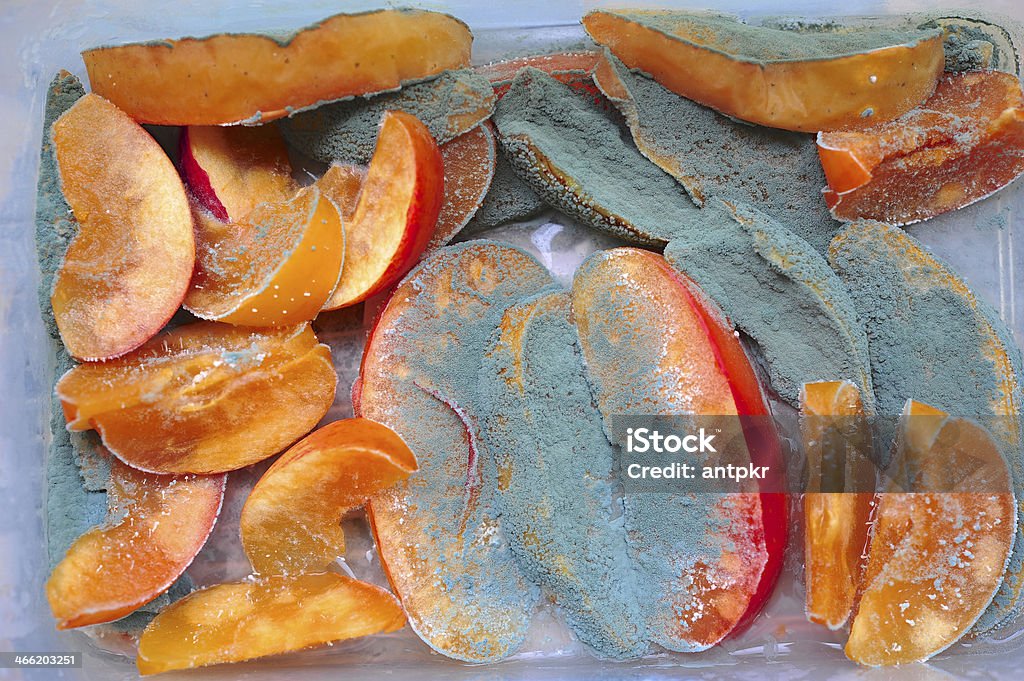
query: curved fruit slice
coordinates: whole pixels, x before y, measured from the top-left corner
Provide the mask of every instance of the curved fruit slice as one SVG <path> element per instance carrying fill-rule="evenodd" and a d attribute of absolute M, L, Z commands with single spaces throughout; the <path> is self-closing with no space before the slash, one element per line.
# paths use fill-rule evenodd
<path fill-rule="evenodd" d="M 489 123 L 485 123 L 444 145 L 440 148 L 444 166 L 444 202 L 441 209 L 434 234 L 428 246 L 428 250 L 446 245 L 461 231 L 477 212 L 489 190 L 494 174 L 497 160 L 496 143 L 492 127 Z"/>
<path fill-rule="evenodd" d="M 923 105 L 891 123 L 861 131 L 822 133 L 818 134 L 818 149 L 829 186 L 825 191 L 825 200 L 834 215 L 841 220 L 872 219 L 898 225 L 910 224 L 973 203 L 1004 187 L 1024 173 L 1024 98 L 1019 80 L 1011 74 L 991 71 L 944 75 L 934 93 Z"/>
<path fill-rule="evenodd" d="M 343 225 L 348 225 L 355 212 L 362 187 L 366 180 L 367 170 L 361 166 L 349 164 L 332 164 L 322 176 L 315 183 L 322 194 L 333 202 L 337 208 L 342 219 Z"/>
<path fill-rule="evenodd" d="M 441 153 L 426 127 L 414 117 L 402 112 L 386 112 L 383 117 L 375 151 L 352 218 L 346 226 L 346 263 L 336 289 L 323 308 L 329 310 L 352 305 L 388 288 L 410 269 L 420 257 L 433 234 L 444 197 L 444 171 Z"/>
<path fill-rule="evenodd" d="M 806 595 L 805 607 L 808 620 L 835 630 L 845 625 L 853 611 L 862 576 L 873 509 L 873 470 L 867 457 L 871 449 L 871 440 L 860 392 L 853 383 L 846 381 L 807 383 L 801 393 L 801 432 L 804 448 L 809 464 L 809 491 L 804 496 L 804 556 Z M 837 461 L 831 456 L 851 445 L 856 447 L 852 457 Z"/>
<path fill-rule="evenodd" d="M 550 204 L 599 229 L 635 242 L 658 244 L 697 229 L 705 229 L 704 218 L 674 180 L 647 160 L 632 144 L 624 140 L 615 121 L 561 83 L 538 69 L 527 67 L 519 72 L 508 92 L 498 103 L 493 120 L 499 132 L 499 140 L 512 166 Z"/>
<path fill-rule="evenodd" d="M 506 94 L 517 74 L 523 69 L 529 67 L 538 69 L 550 75 L 557 80 L 578 91 L 586 93 L 597 99 L 602 95 L 595 86 L 592 76 L 599 53 L 592 51 L 532 55 L 488 64 L 476 67 L 476 71 L 488 79 L 493 87 L 495 94 L 499 99 Z"/>
<path fill-rule="evenodd" d="M 790 404 L 798 406 L 803 383 L 825 380 L 850 379 L 863 391 L 869 411 L 874 409 L 867 337 L 847 287 L 833 271 L 824 257 L 798 236 L 757 210 L 713 199 L 705 211 L 721 213 L 724 217 L 714 221 L 718 229 L 671 242 L 665 250 L 666 261 L 698 284 L 723 310 L 731 322 L 755 341 L 763 356 L 773 389 Z"/>
<path fill-rule="evenodd" d="M 645 630 L 636 579 L 628 560 L 625 529 L 617 520 L 622 510 L 615 498 L 616 455 L 603 430 L 601 417 L 586 379 L 577 333 L 572 321 L 568 293 L 546 293 L 509 308 L 490 343 L 480 372 L 482 405 L 489 405 L 482 414 L 481 441 L 497 462 L 497 488 L 502 524 L 523 574 L 553 594 L 578 638 L 606 657 L 623 658 L 639 656 L 646 651 Z"/>
<path fill-rule="evenodd" d="M 181 170 L 185 181 L 193 195 L 203 207 L 221 221 L 239 221 L 260 203 L 285 201 L 293 197 L 299 187 L 292 178 L 287 149 L 277 127 L 273 125 L 257 126 L 190 126 L 183 129 L 180 140 Z"/>
<path fill-rule="evenodd" d="M 983 423 L 998 441 L 1010 463 L 1018 498 L 1024 497 L 1024 461 L 1021 457 L 1021 411 L 1024 406 L 1021 383 L 1021 358 L 1011 334 L 994 310 L 977 298 L 953 271 L 935 258 L 903 230 L 879 223 L 860 222 L 849 225 L 831 242 L 829 260 L 849 288 L 868 335 L 874 389 L 880 415 L 900 414 L 907 394 L 939 409 Z M 1024 528 L 1018 522 L 1019 537 L 1004 580 L 995 601 L 976 627 L 981 632 L 1012 618 L 1024 608 Z M 941 358 L 943 372 L 934 372 L 936 358 Z"/>
<path fill-rule="evenodd" d="M 399 436 L 386 426 L 361 418 L 333 422 L 311 433 L 279 457 L 253 488 L 241 511 L 240 528 L 243 547 L 255 571 L 260 574 L 291 574 L 324 570 L 344 551 L 344 537 L 340 523 L 346 512 L 362 505 L 367 498 L 409 476 L 417 468 L 415 456 Z"/>
<path fill-rule="evenodd" d="M 543 266 L 520 249 L 487 241 L 473 241 L 439 249 L 425 259 L 393 293 L 366 345 L 359 384 L 354 391 L 357 413 L 393 428 L 409 445 L 418 458 L 420 472 L 371 499 L 368 509 L 383 564 L 417 634 L 434 649 L 452 658 L 477 662 L 498 660 L 515 652 L 525 636 L 538 594 L 519 572 L 499 524 L 495 498 L 497 473 L 494 460 L 478 447 L 478 423 L 472 410 L 476 400 L 476 381 L 487 340 L 509 305 L 553 283 Z"/>
<path fill-rule="evenodd" d="M 443 145 L 472 130 L 490 117 L 496 100 L 493 90 L 486 78 L 468 69 L 444 72 L 438 77 L 428 81 L 407 86 L 396 92 L 379 94 L 370 98 L 357 98 L 323 106 L 281 121 L 281 127 L 289 142 L 307 156 L 328 163 L 344 163 L 368 164 L 373 155 L 381 118 L 386 111 L 401 111 L 415 117 L 425 125 L 438 145 Z"/>
<path fill-rule="evenodd" d="M 154 138 L 111 103 L 94 94 L 81 97 L 52 125 L 52 137 L 63 194 L 79 227 L 56 275 L 50 298 L 58 329 L 68 352 L 80 360 L 110 359 L 134 349 L 156 334 L 177 310 L 188 287 L 195 258 L 192 220 L 184 188 L 173 165 Z"/>
<path fill-rule="evenodd" d="M 996 443 L 983 428 L 968 419 L 946 418 L 944 412 L 910 401 L 905 408 L 897 443 L 901 456 L 928 475 L 921 487 L 910 492 L 889 492 L 879 495 L 875 527 L 871 539 L 862 594 L 845 649 L 852 661 L 871 666 L 894 665 L 926 660 L 955 642 L 971 628 L 995 595 L 1014 542 L 1017 512 L 1009 471 Z M 949 478 L 971 471 L 962 481 Z"/>
<path fill-rule="evenodd" d="M 645 156 L 682 184 L 694 202 L 702 208 L 714 197 L 730 202 L 750 205 L 778 221 L 823 253 L 839 227 L 817 194 L 807 188 L 823 185 L 824 177 L 813 136 L 748 125 L 731 119 L 672 92 L 650 78 L 631 71 L 606 50 L 598 62 L 593 78 L 601 90 L 623 115 L 636 145 Z"/>
<path fill-rule="evenodd" d="M 582 17 L 583 26 L 597 43 L 606 46 L 629 67 L 644 71 L 673 92 L 737 118 L 765 126 L 807 132 L 861 127 L 896 118 L 929 97 L 944 66 L 942 35 L 936 30 L 883 31 L 874 28 L 859 30 L 788 31 L 744 24 L 732 17 L 670 10 L 596 10 Z"/>
<path fill-rule="evenodd" d="M 768 412 L 753 372 L 732 330 L 659 255 L 635 249 L 623 248 L 596 253 L 577 270 L 573 286 L 573 308 L 587 370 L 609 430 L 614 431 L 613 418 L 620 415 L 674 414 L 766 416 Z M 782 493 L 760 495 L 748 493 L 709 494 L 644 491 L 625 493 L 625 521 L 631 557 L 640 574 L 640 587 L 659 596 L 646 599 L 646 622 L 650 639 L 671 650 L 696 651 L 713 646 L 738 626 L 751 620 L 770 594 L 781 565 L 786 529 L 786 506 Z M 752 460 L 780 472 L 776 434 L 745 432 Z"/>
<path fill-rule="evenodd" d="M 167 125 L 213 125 L 244 122 L 266 122 L 323 102 L 394 89 L 406 82 L 420 80 L 469 63 L 472 36 L 467 26 L 451 16 L 434 12 L 404 9 L 333 15 L 282 40 L 258 34 L 220 34 L 204 38 L 157 41 L 88 50 L 82 53 L 93 91 L 111 100 L 139 122 Z"/>
<path fill-rule="evenodd" d="M 112 621 L 127 615 L 164 592 L 185 570 L 206 541 L 219 514 L 227 476 L 160 476 L 140 472 L 119 462 L 113 462 L 107 492 L 109 509 L 106 523 L 85 533 L 71 546 L 63 560 L 55 567 L 46 584 L 46 593 L 59 630 Z"/>
<path fill-rule="evenodd" d="M 57 382 L 56 391 L 63 404 L 70 431 L 96 428 L 110 452 L 137 469 L 164 473 L 216 473 L 241 468 L 279 452 L 307 432 L 322 418 L 332 403 L 337 382 L 327 346 L 318 343 L 309 324 L 271 329 L 253 329 L 197 322 L 160 335 L 130 355 L 106 363 L 79 365 L 68 372 Z"/>
<path fill-rule="evenodd" d="M 272 576 L 250 581 L 220 584 L 197 591 L 165 609 L 150 623 L 139 640 L 137 664 L 140 673 L 146 675 L 209 665 L 241 661 L 298 650 L 332 642 L 399 630 L 406 623 L 400 604 L 390 593 L 376 586 L 341 575 L 329 572 L 290 576 Z"/>
<path fill-rule="evenodd" d="M 954 15 L 930 19 L 923 26 L 929 28 L 939 28 L 943 33 L 946 72 L 956 72 L 973 71 L 991 68 L 1019 75 L 1019 58 L 1011 34 L 1003 27 L 976 17 Z"/>
<path fill-rule="evenodd" d="M 239 222 L 223 223 L 197 209 L 197 267 L 183 306 L 198 317 L 237 325 L 270 326 L 284 325 L 313 319 L 330 297 L 338 283 L 345 254 L 345 232 L 336 206 L 315 187 L 302 190 L 287 202 L 260 204 Z"/>

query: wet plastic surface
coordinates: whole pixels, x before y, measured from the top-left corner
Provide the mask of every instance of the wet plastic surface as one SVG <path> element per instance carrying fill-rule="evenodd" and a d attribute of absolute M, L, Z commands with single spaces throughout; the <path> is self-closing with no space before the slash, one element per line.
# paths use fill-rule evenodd
<path fill-rule="evenodd" d="M 299 27 L 332 13 L 378 7 L 381 2 L 267 2 L 195 0 L 162 7 L 125 2 L 7 0 L 0 20 L 0 54 L 6 67 L 0 74 L 0 120 L 5 132 L 0 141 L 0 466 L 0 650 L 27 652 L 85 650 L 84 668 L 64 671 L 0 670 L 0 678 L 136 679 L 134 664 L 117 654 L 117 640 L 93 641 L 81 632 L 57 632 L 43 595 L 46 567 L 43 508 L 45 491 L 44 462 L 54 359 L 38 313 L 32 220 L 45 85 L 61 66 L 84 76 L 79 50 L 99 44 L 191 34 Z M 791 545 L 782 582 L 765 612 L 744 635 L 708 652 L 694 655 L 662 654 L 623 664 L 596 660 L 570 636 L 553 607 L 544 605 L 521 652 L 511 660 L 482 668 L 456 663 L 430 652 L 409 629 L 300 654 L 164 677 L 199 679 L 279 679 L 285 669 L 290 679 L 367 678 L 465 679 L 744 678 L 818 678 L 947 679 L 962 676 L 1017 679 L 1024 655 L 1024 621 L 991 640 L 958 644 L 929 664 L 890 670 L 861 671 L 841 654 L 842 635 L 805 622 L 799 574 L 800 547 Z M 960 272 L 976 292 L 995 307 L 1024 345 L 1024 183 L 1019 181 L 1001 193 L 972 206 L 908 229 Z M 577 18 L 595 3 L 522 1 L 502 5 L 464 1 L 413 4 L 444 9 L 467 21 L 475 31 L 474 62 L 482 63 L 513 54 L 582 47 L 586 43 Z M 570 282 L 573 269 L 590 251 L 618 244 L 552 213 L 522 224 L 495 228 L 486 236 L 520 245 L 536 254 L 563 284 Z M 211 542 L 188 572 L 199 585 L 241 578 L 250 572 L 237 533 L 238 516 L 246 493 L 268 464 L 232 474 L 225 506 Z M 339 379 L 338 400 L 326 420 L 351 416 L 348 388 L 356 377 L 365 331 L 361 320 L 348 311 L 324 316 L 316 323 L 321 339 L 331 344 Z M 355 517 L 345 523 L 348 551 L 344 567 L 360 578 L 385 583 L 364 521 Z M 784 13 L 802 17 L 825 16 L 835 10 L 819 0 L 778 3 L 688 2 L 748 16 Z M 854 0 L 842 6 L 849 15 L 898 14 L 925 9 L 921 0 L 884 3 Z M 1014 1 L 989 3 L 990 11 L 1022 17 Z M 789 434 L 796 434 L 794 414 L 779 410 Z"/>

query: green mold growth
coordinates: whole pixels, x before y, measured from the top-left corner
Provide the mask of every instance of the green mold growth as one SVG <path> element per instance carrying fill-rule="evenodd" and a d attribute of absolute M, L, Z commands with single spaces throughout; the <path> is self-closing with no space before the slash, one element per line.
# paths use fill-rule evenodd
<path fill-rule="evenodd" d="M 945 60 L 945 72 L 960 72 L 987 69 L 994 69 L 1019 75 L 1019 59 L 1010 34 L 1005 28 L 979 18 L 950 16 L 932 19 L 922 24 L 922 28 L 937 28 L 943 32 Z"/>
<path fill-rule="evenodd" d="M 526 220 L 543 211 L 547 205 L 514 171 L 504 153 L 499 151 L 494 174 L 490 187 L 481 205 L 472 219 L 461 232 L 466 235 L 504 224 Z"/>
<path fill-rule="evenodd" d="M 763 356 L 774 391 L 796 408 L 803 383 L 847 379 L 858 385 L 868 414 L 874 409 L 867 336 L 846 286 L 832 270 L 824 256 L 787 228 L 754 208 L 715 201 L 705 210 L 725 212 L 728 219 L 715 221 L 723 226 L 696 239 L 672 241 L 665 250 L 665 259 L 675 268 L 697 283 L 720 307 L 735 326 L 754 340 Z"/>
<path fill-rule="evenodd" d="M 823 253 L 840 226 L 832 217 L 818 190 L 827 186 L 813 135 L 786 131 L 741 123 L 670 91 L 651 79 L 632 71 L 606 50 L 604 60 L 595 73 L 596 84 L 623 115 L 638 149 L 649 159 L 680 182 L 697 205 L 703 207 L 710 198 L 716 196 L 727 201 L 748 204 L 787 226 Z"/>
<path fill-rule="evenodd" d="M 35 233 L 37 254 L 41 277 L 38 291 L 40 311 L 48 334 L 54 339 L 60 339 L 50 300 L 56 275 L 62 264 L 71 241 L 78 234 L 78 226 L 62 193 L 58 167 L 51 132 L 52 124 L 81 97 L 85 94 L 84 88 L 76 76 L 62 70 L 54 77 L 49 86 L 45 103 L 35 220 Z"/>
<path fill-rule="evenodd" d="M 444 72 L 434 79 L 404 87 L 395 92 L 327 104 L 280 121 L 279 125 L 286 140 L 303 154 L 322 162 L 368 164 L 373 156 L 381 117 L 388 110 L 403 111 L 415 116 L 425 124 L 439 145 L 443 144 L 470 130 L 490 117 L 495 103 L 494 89 L 486 78 L 469 69 Z"/>
<path fill-rule="evenodd" d="M 1013 473 L 1017 499 L 1024 499 L 1024 466 L 1020 417 L 1024 396 L 1021 385 L 1021 355 L 1004 323 L 984 301 L 979 300 L 954 271 L 929 253 L 903 230 L 879 223 L 866 221 L 849 224 L 832 242 L 828 260 L 848 286 L 868 335 L 873 385 L 880 414 L 892 417 L 900 414 L 906 400 L 912 398 L 956 416 L 973 419 L 988 427 L 1000 445 Z M 1016 543 L 1002 584 L 994 600 L 972 630 L 985 633 L 1009 622 L 1024 610 L 1024 525 L 1019 518 Z"/>
<path fill-rule="evenodd" d="M 603 432 L 602 420 L 586 378 L 576 328 L 571 320 L 570 299 L 566 292 L 551 292 L 509 308 L 485 355 L 480 375 L 483 428 L 481 441 L 497 462 L 499 500 L 503 525 L 515 556 L 525 575 L 548 591 L 560 606 L 577 637 L 603 657 L 628 658 L 643 655 L 647 648 L 635 579 L 628 559 L 621 501 L 615 498 L 616 453 Z"/>
<path fill-rule="evenodd" d="M 595 105 L 549 75 L 535 68 L 525 68 L 518 73 L 506 95 L 497 103 L 494 118 L 501 144 L 513 169 L 547 202 L 558 209 L 616 237 L 647 245 L 662 245 L 674 238 L 705 227 L 705 218 L 674 179 L 645 158 L 624 135 L 619 125 Z"/>

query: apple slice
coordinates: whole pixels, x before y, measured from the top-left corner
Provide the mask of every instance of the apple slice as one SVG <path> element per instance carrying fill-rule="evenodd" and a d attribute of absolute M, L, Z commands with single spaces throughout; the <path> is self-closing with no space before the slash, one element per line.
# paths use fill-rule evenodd
<path fill-rule="evenodd" d="M 349 224 L 357 207 L 360 193 L 367 176 L 367 169 L 361 166 L 350 164 L 332 164 L 322 176 L 317 180 L 316 185 L 324 196 L 331 200 L 337 208 L 345 226 Z"/>
<path fill-rule="evenodd" d="M 733 331 L 690 282 L 672 270 L 661 256 L 637 249 L 619 248 L 594 254 L 577 271 L 573 285 L 573 310 L 588 372 L 609 431 L 615 432 L 614 418 L 621 415 L 676 414 L 759 417 L 742 426 L 751 462 L 769 466 L 774 476 L 782 474 L 777 437 L 755 375 Z M 786 540 L 786 504 L 780 480 L 775 476 L 764 487 L 775 492 L 763 494 L 740 492 L 723 494 L 636 492 L 625 495 L 625 520 L 630 556 L 640 572 L 640 587 L 658 596 L 646 599 L 646 622 L 650 639 L 671 650 L 696 651 L 709 648 L 752 620 L 769 596 L 779 573 Z"/>
<path fill-rule="evenodd" d="M 238 469 L 275 454 L 312 429 L 332 404 L 337 380 L 327 346 L 319 344 L 309 324 L 271 329 L 252 329 L 205 322 L 180 327 L 156 337 L 134 353 L 102 364 L 85 364 L 74 367 L 57 382 L 56 389 L 71 431 L 97 429 L 106 447 L 121 460 L 137 469 L 163 473 L 212 473 Z"/>
<path fill-rule="evenodd" d="M 919 104 L 931 94 L 944 66 L 942 34 L 937 29 L 896 31 L 865 28 L 786 30 L 745 24 L 730 16 L 674 10 L 594 10 L 581 19 L 589 35 L 600 45 L 605 45 L 630 68 L 643 70 L 671 91 L 739 119 L 766 126 L 806 132 L 863 127 L 896 118 Z"/>
<path fill-rule="evenodd" d="M 864 577 L 863 591 L 844 651 L 853 661 L 874 667 L 925 661 L 961 638 L 979 618 L 996 594 L 1016 536 L 1017 514 L 1010 473 L 997 445 L 984 428 L 967 419 L 948 417 L 944 412 L 909 400 L 902 415 L 897 442 L 897 459 L 917 472 L 906 489 L 880 493 Z"/>
<path fill-rule="evenodd" d="M 418 260 L 432 237 L 444 197 L 444 169 L 441 153 L 426 127 L 417 118 L 402 112 L 386 112 L 382 119 L 375 152 L 354 213 L 346 231 L 346 264 L 336 289 L 323 308 L 330 310 L 352 305 L 388 288 L 406 273 Z"/>
<path fill-rule="evenodd" d="M 266 35 L 239 33 L 141 43 L 87 50 L 82 54 L 93 91 L 111 100 L 138 122 L 166 125 L 217 125 L 244 122 L 266 122 L 324 102 L 399 88 L 403 83 L 422 80 L 445 70 L 469 65 L 472 36 L 466 24 L 448 15 L 427 11 L 402 9 L 334 15 L 291 35 L 286 41 Z"/>
<path fill-rule="evenodd" d="M 874 471 L 867 456 L 871 453 L 870 431 L 858 387 L 847 381 L 806 383 L 801 391 L 801 436 L 808 461 L 809 490 L 804 496 L 804 555 L 806 594 L 805 607 L 808 620 L 835 630 L 845 625 L 853 611 L 861 582 L 874 504 Z M 834 455 L 851 452 L 838 462 Z"/>
<path fill-rule="evenodd" d="M 184 307 L 200 318 L 239 325 L 262 326 L 288 325 L 313 319 L 331 296 L 339 281 L 346 250 L 344 229 L 336 206 L 314 186 L 299 191 L 293 198 L 282 202 L 260 204 L 238 222 L 223 223 L 199 209 L 196 213 L 197 263 Z"/>
<path fill-rule="evenodd" d="M 107 523 L 91 529 L 74 542 L 61 562 L 55 567 L 46 584 L 46 595 L 60 630 L 112 621 L 125 616 L 165 592 L 185 570 L 205 543 L 219 514 L 227 476 L 193 476 L 175 477 L 146 474 L 116 461 L 111 465 L 111 477 L 107 488 L 108 508 Z"/>
<path fill-rule="evenodd" d="M 383 588 L 342 575 L 328 572 L 262 578 L 212 586 L 193 593 L 163 610 L 146 628 L 139 640 L 137 666 L 142 675 L 248 660 L 312 647 L 328 643 L 399 630 L 405 625 L 405 617 L 397 600 Z"/>
<path fill-rule="evenodd" d="M 488 78 L 494 89 L 495 94 L 499 99 L 506 94 L 519 71 L 528 67 L 539 69 L 576 90 L 589 94 L 597 100 L 601 97 L 601 93 L 595 86 L 592 76 L 599 53 L 594 51 L 582 51 L 533 55 L 502 61 L 494 62 L 476 68 L 477 72 Z"/>
<path fill-rule="evenodd" d="M 444 200 L 433 236 L 428 245 L 428 251 L 446 245 L 461 231 L 477 212 L 489 190 L 493 178 L 497 160 L 495 137 L 490 123 L 485 123 L 440 147 L 444 168 Z"/>
<path fill-rule="evenodd" d="M 969 205 L 1005 187 L 1024 172 L 1024 94 L 1017 76 L 992 70 L 944 75 L 932 96 L 919 107 L 893 122 L 860 131 L 818 133 L 818 149 L 829 187 L 824 192 L 825 201 L 835 217 L 842 220 L 872 219 L 902 226 Z"/>
<path fill-rule="evenodd" d="M 257 126 L 190 126 L 183 129 L 180 140 L 181 171 L 186 184 L 200 205 L 221 221 L 239 221 L 260 203 L 285 201 L 295 196 L 298 186 L 292 178 L 287 149 L 276 125 Z"/>
<path fill-rule="evenodd" d="M 187 290 L 195 258 L 192 220 L 184 188 L 173 165 L 156 141 L 144 129 L 109 102 L 96 95 L 84 95 L 52 125 L 53 144 L 59 170 L 61 188 L 79 228 L 56 275 L 50 298 L 58 329 L 68 352 L 80 360 L 110 359 L 135 349 L 158 332 L 178 309 Z"/>
<path fill-rule="evenodd" d="M 417 469 L 415 456 L 399 436 L 386 426 L 360 417 L 331 423 L 311 433 L 279 457 L 253 488 L 241 512 L 240 528 L 243 547 L 255 571 L 261 575 L 324 571 L 344 550 L 344 537 L 340 524 L 345 513 L 362 505 L 367 498 L 407 477 Z"/>
<path fill-rule="evenodd" d="M 375 496 L 367 508 L 385 569 L 408 614 L 412 627 L 427 644 L 447 657 L 474 662 L 497 661 L 513 653 L 525 638 L 538 593 L 519 572 L 501 527 L 495 497 L 497 474 L 493 458 L 480 445 L 475 411 L 477 376 L 489 334 L 497 327 L 507 306 L 553 283 L 544 266 L 518 248 L 487 241 L 470 241 L 434 251 L 395 289 L 372 332 L 364 354 L 360 380 L 353 391 L 357 414 L 392 427 L 417 455 L 420 472 Z"/>

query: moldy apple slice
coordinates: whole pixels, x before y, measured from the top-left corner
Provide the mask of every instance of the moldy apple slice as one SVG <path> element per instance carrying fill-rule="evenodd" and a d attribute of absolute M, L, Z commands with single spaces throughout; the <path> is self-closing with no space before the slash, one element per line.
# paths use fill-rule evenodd
<path fill-rule="evenodd" d="M 576 90 L 587 93 L 596 98 L 601 98 L 601 93 L 595 86 L 592 76 L 598 56 L 598 52 L 586 51 L 533 55 L 487 64 L 476 68 L 477 72 L 489 79 L 496 95 L 499 99 L 506 94 L 519 70 L 529 67 L 541 70 Z"/>
<path fill-rule="evenodd" d="M 109 102 L 95 94 L 82 96 L 52 126 L 52 140 L 59 170 L 61 188 L 80 230 L 70 243 L 55 279 L 50 299 L 59 332 L 69 353 L 80 360 L 110 359 L 135 349 L 159 331 L 180 306 L 192 274 L 195 254 L 192 220 L 183 185 L 173 165 L 157 142 L 144 129 Z"/>
<path fill-rule="evenodd" d="M 996 192 L 1024 173 L 1024 97 L 1018 77 L 993 70 L 944 75 L 932 96 L 918 108 L 891 123 L 859 131 L 819 133 L 818 148 L 828 185 L 824 197 L 834 216 L 841 220 L 872 219 L 898 225 L 913 223 L 967 205 Z"/>
<path fill-rule="evenodd" d="M 190 126 L 183 129 L 180 140 L 181 169 L 185 182 L 200 205 L 222 221 L 237 221 L 244 217 L 259 203 L 286 201 L 294 196 L 298 188 L 292 177 L 287 149 L 276 125 L 257 126 Z"/>
<path fill-rule="evenodd" d="M 918 473 L 907 487 L 880 494 L 864 577 L 863 589 L 845 649 L 850 659 L 868 666 L 896 665 L 926 660 L 961 638 L 984 612 L 997 591 L 1015 539 L 1017 513 L 1010 473 L 997 444 L 982 427 L 967 419 L 948 417 L 944 412 L 909 400 L 901 420 L 897 442 L 897 457 Z"/>
<path fill-rule="evenodd" d="M 1024 488 L 1024 472 L 1022 468 L 1020 415 L 1024 404 L 1021 385 L 1021 356 L 1009 330 L 995 311 L 972 293 L 964 281 L 900 228 L 872 222 L 850 223 L 832 242 L 828 259 L 847 284 L 862 322 L 866 325 L 878 414 L 901 414 L 907 394 L 946 412 L 978 421 L 988 429 L 1008 458 L 1018 498 Z M 977 631 L 990 630 L 1024 610 L 1024 537 L 1018 522 L 1018 538 L 998 595 L 976 626 Z M 942 358 L 942 372 L 935 371 L 936 358 Z"/>
<path fill-rule="evenodd" d="M 292 574 L 326 569 L 334 559 L 344 553 L 344 537 L 340 523 L 346 512 L 362 505 L 367 498 L 409 476 L 417 468 L 415 457 L 400 437 L 387 427 L 366 419 L 356 418 L 333 422 L 309 434 L 277 459 L 253 488 L 241 512 L 240 527 L 243 547 L 255 571 L 260 574 Z"/>
<path fill-rule="evenodd" d="M 745 24 L 730 16 L 672 10 L 594 10 L 581 19 L 586 30 L 598 44 L 605 45 L 629 67 L 644 71 L 671 91 L 739 119 L 766 126 L 806 132 L 862 127 L 893 119 L 912 109 L 930 95 L 944 65 L 943 43 L 939 30 L 880 30 L 876 28 L 832 30 L 785 30 Z"/>
<path fill-rule="evenodd" d="M 419 472 L 374 497 L 367 508 L 384 567 L 418 635 L 435 650 L 455 659 L 478 662 L 499 660 L 515 652 L 525 637 L 538 594 L 519 571 L 502 530 L 496 500 L 497 464 L 479 444 L 479 424 L 475 409 L 478 373 L 489 336 L 497 327 L 507 307 L 553 283 L 543 266 L 520 249 L 487 241 L 471 241 L 435 250 L 395 289 L 372 332 L 364 354 L 360 379 L 353 391 L 357 414 L 393 428 L 417 455 Z"/>
<path fill-rule="evenodd" d="M 493 179 L 497 160 L 496 140 L 490 123 L 485 123 L 440 147 L 444 168 L 444 202 L 441 209 L 434 234 L 427 249 L 436 248 L 447 244 L 461 231 L 477 212 L 489 190 Z"/>
<path fill-rule="evenodd" d="M 166 125 L 209 125 L 269 121 L 324 102 L 393 89 L 469 63 L 472 36 L 467 26 L 453 17 L 436 12 L 404 9 L 333 15 L 282 40 L 264 35 L 238 33 L 94 48 L 82 53 L 93 91 L 109 99 L 139 122 Z"/>
<path fill-rule="evenodd" d="M 197 266 L 183 306 L 200 318 L 240 325 L 261 326 L 289 325 L 314 318 L 330 297 L 338 284 L 346 251 L 345 234 L 337 207 L 314 186 L 299 191 L 292 199 L 276 203 L 261 203 L 237 222 L 223 223 L 200 209 L 196 210 Z"/>
<path fill-rule="evenodd" d="M 61 562 L 55 567 L 46 584 L 46 593 L 59 630 L 118 620 L 160 595 L 182 574 L 205 543 L 218 516 L 223 498 L 226 476 L 165 476 L 143 473 L 115 460 L 107 492 L 109 509 L 106 523 L 87 532 L 74 542 Z"/>
<path fill-rule="evenodd" d="M 333 401 L 336 379 L 328 347 L 319 343 L 308 324 L 270 329 L 255 329 L 205 322 L 183 326 L 161 334 L 133 353 L 102 364 L 82 364 L 68 371 L 55 386 L 71 430 L 97 429 L 106 447 L 117 457 L 137 469 L 163 473 L 215 473 L 241 468 L 281 451 L 312 428 L 327 411 Z"/>
<path fill-rule="evenodd" d="M 809 489 L 803 498 L 804 521 L 805 608 L 808 620 L 835 630 L 845 625 L 854 609 L 861 582 L 873 508 L 875 471 L 869 460 L 872 444 L 860 392 L 849 380 L 807 383 L 801 391 L 801 436 L 808 461 Z"/>
<path fill-rule="evenodd" d="M 637 657 L 648 650 L 640 600 L 656 597 L 638 592 L 637 581 L 628 558 L 625 528 L 617 520 L 623 511 L 615 493 L 616 452 L 604 434 L 602 420 L 586 377 L 576 328 L 573 323 L 568 292 L 544 293 L 509 308 L 489 344 L 480 373 L 482 416 L 481 441 L 497 462 L 497 491 L 503 527 L 517 561 L 526 576 L 552 594 L 578 638 L 603 656 L 618 658 Z"/>
<path fill-rule="evenodd" d="M 241 661 L 299 650 L 333 642 L 401 629 L 406 622 L 401 606 L 391 594 L 379 587 L 334 573 L 327 572 L 284 576 L 272 576 L 212 586 L 193 593 L 163 610 L 146 628 L 139 641 L 137 664 L 140 674 L 146 675 L 209 665 Z"/>
<path fill-rule="evenodd" d="M 444 169 L 441 153 L 424 124 L 410 114 L 390 111 L 383 114 L 375 151 L 354 212 L 346 227 L 346 262 L 336 289 L 323 307 L 329 310 L 352 305 L 388 288 L 400 278 L 417 262 L 433 235 L 444 198 Z"/>

